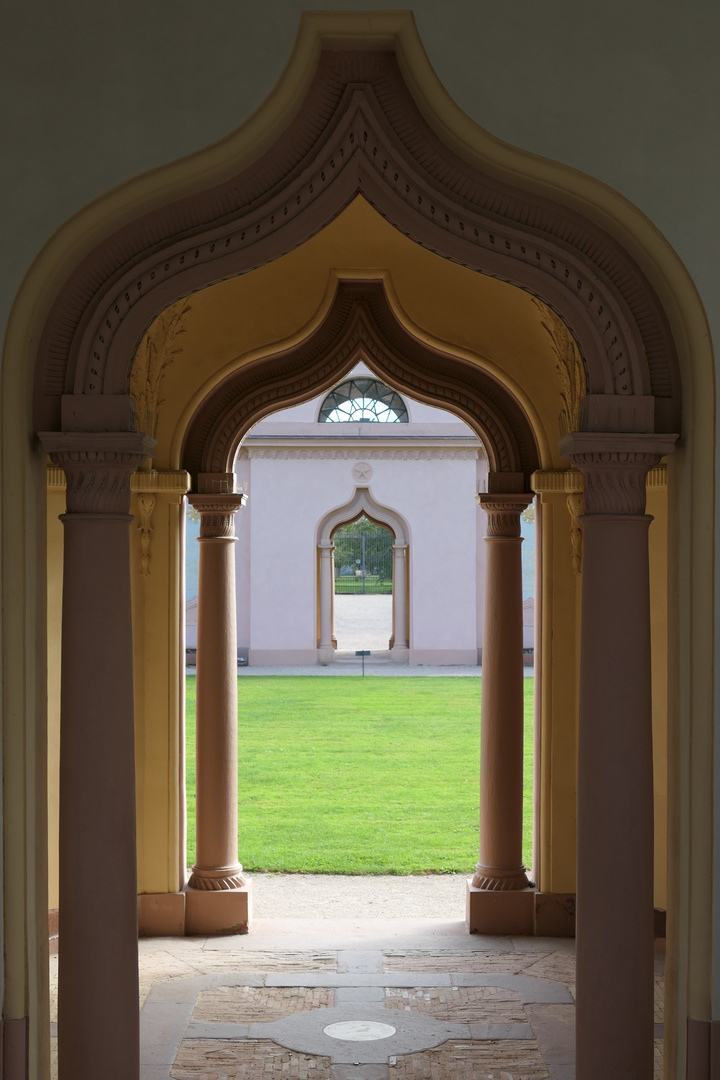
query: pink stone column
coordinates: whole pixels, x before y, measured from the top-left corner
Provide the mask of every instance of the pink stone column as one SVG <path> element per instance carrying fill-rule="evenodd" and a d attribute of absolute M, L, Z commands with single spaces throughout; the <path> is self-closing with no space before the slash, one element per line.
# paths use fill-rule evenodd
<path fill-rule="evenodd" d="M 653 1073 L 653 786 L 648 528 L 651 518 L 644 513 L 646 473 L 673 449 L 675 437 L 638 434 L 574 433 L 561 440 L 561 450 L 584 475 L 581 648 L 578 754 L 577 973 L 576 1075 L 583 1080 L 651 1080 Z"/>
<path fill-rule="evenodd" d="M 332 540 L 321 540 L 319 544 L 320 556 L 320 639 L 318 651 L 318 659 L 322 662 L 327 662 L 334 659 L 335 651 L 333 644 L 333 605 L 334 583 L 334 545 Z"/>
<path fill-rule="evenodd" d="M 477 889 L 497 891 L 523 890 L 529 885 L 522 861 L 524 687 L 522 605 L 522 577 L 520 515 L 533 499 L 531 494 L 479 494 L 477 500 L 487 514 L 485 599 L 481 701 L 480 820 L 479 859 L 471 885 Z"/>
<path fill-rule="evenodd" d="M 393 604 L 394 614 L 393 619 L 394 641 L 392 652 L 393 661 L 407 662 L 408 656 L 407 611 L 407 544 L 395 542 L 392 546 L 393 552 Z"/>
<path fill-rule="evenodd" d="M 198 595 L 196 712 L 196 858 L 186 892 L 186 927 L 187 933 L 246 932 L 249 917 L 247 887 L 238 858 L 238 747 L 237 654 L 234 515 L 244 504 L 248 496 L 238 493 L 192 495 L 189 500 L 201 517 Z"/>
<path fill-rule="evenodd" d="M 64 525 L 60 787 L 59 1075 L 61 1080 L 96 1080 L 99 1073 L 111 1080 L 138 1080 L 139 1062 L 133 669 L 130 573 L 130 477 L 155 445 L 145 434 L 131 433 L 48 433 L 40 436 L 42 447 L 67 476 L 67 512 L 62 518 Z"/>

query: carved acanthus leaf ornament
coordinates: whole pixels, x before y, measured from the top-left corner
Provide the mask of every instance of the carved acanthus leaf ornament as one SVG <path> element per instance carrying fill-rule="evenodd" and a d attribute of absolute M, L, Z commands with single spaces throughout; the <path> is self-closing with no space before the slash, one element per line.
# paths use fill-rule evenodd
<path fill-rule="evenodd" d="M 567 505 L 570 516 L 571 560 L 573 570 L 576 575 L 582 574 L 582 536 L 581 519 L 583 512 L 583 494 L 579 492 L 572 492 L 567 495 Z"/>
<path fill-rule="evenodd" d="M 560 432 L 561 436 L 580 429 L 580 404 L 586 392 L 585 372 L 581 356 L 576 342 L 565 323 L 537 298 L 532 299 L 541 315 L 541 325 L 549 337 L 552 349 L 557 359 L 556 371 L 560 381 L 563 407 L 559 415 Z"/>
<path fill-rule="evenodd" d="M 136 425 L 138 430 L 155 438 L 160 410 L 164 402 L 161 396 L 162 386 L 167 370 L 182 351 L 183 346 L 178 339 L 185 331 L 185 323 L 192 306 L 184 299 L 164 311 L 153 323 L 140 343 L 132 367 L 130 391 L 136 405 Z"/>
<path fill-rule="evenodd" d="M 138 498 L 138 523 L 137 527 L 140 533 L 140 571 L 142 576 L 150 575 L 151 551 L 151 540 L 153 528 L 152 521 L 152 515 L 155 505 L 155 494 L 140 494 Z"/>

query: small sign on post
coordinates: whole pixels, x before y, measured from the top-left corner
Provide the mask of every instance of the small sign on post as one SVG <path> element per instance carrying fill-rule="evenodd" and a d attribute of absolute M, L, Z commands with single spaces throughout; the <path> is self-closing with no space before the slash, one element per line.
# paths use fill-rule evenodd
<path fill-rule="evenodd" d="M 355 653 L 356 656 L 361 656 L 362 660 L 362 676 L 364 677 L 365 672 L 364 671 L 365 660 L 365 656 L 370 655 L 371 651 L 369 650 L 357 650 Z"/>

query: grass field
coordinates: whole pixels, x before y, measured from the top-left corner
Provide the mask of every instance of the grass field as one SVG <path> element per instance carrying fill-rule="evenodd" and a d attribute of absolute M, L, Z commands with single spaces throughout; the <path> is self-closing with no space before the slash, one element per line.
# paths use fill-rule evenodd
<path fill-rule="evenodd" d="M 477 861 L 480 679 L 472 677 L 393 678 L 244 676 L 239 679 L 239 859 L 247 870 L 359 874 L 392 874 L 470 872 Z M 195 676 L 187 676 L 188 864 L 195 858 Z M 532 679 L 525 679 L 524 862 L 530 867 L 532 824 Z"/>

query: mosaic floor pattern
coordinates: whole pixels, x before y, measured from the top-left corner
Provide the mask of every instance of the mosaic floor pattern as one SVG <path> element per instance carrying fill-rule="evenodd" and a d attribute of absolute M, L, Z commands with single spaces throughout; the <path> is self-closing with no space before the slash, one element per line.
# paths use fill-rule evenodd
<path fill-rule="evenodd" d="M 469 937 L 462 923 L 439 920 L 296 920 L 266 920 L 247 937 L 158 939 L 142 940 L 139 945 L 141 998 L 141 1080 L 567 1080 L 574 1080 L 574 942 L 564 939 Z M 656 974 L 656 1036 L 662 1035 L 663 977 L 661 956 Z M 655 1043 L 655 1077 L 662 1076 L 662 1038 Z M 54 1011 L 57 957 L 50 959 Z M 54 1045 L 56 1014 L 52 1012 Z"/>

